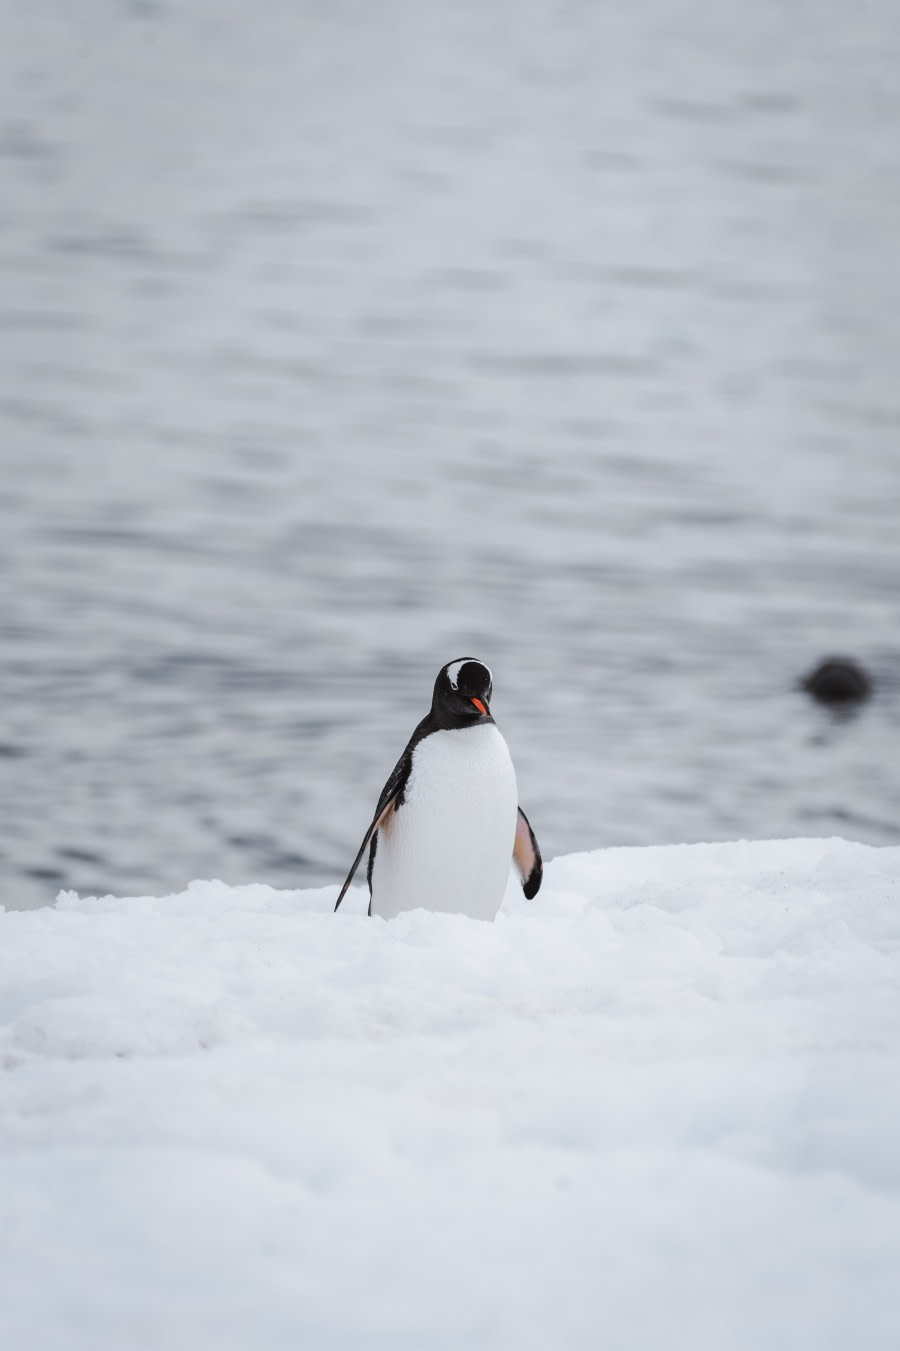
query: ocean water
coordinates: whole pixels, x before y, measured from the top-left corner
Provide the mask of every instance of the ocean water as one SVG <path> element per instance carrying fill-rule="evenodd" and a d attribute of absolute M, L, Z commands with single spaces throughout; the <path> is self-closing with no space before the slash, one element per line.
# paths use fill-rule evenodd
<path fill-rule="evenodd" d="M 799 6 L 546 3 L 152 3 L 51 4 L 0 9 L 0 894 L 8 905 L 40 905 L 65 887 L 119 894 L 180 889 L 194 875 L 304 887 L 343 878 L 388 771 L 429 702 L 435 670 L 450 658 L 477 654 L 495 670 L 494 712 L 517 761 L 521 795 L 546 855 L 611 844 L 835 834 L 874 843 L 896 841 L 900 819 L 900 385 L 900 141 L 900 10 L 888 0 Z M 837 717 L 808 703 L 796 680 L 830 651 L 855 653 L 875 674 L 876 696 L 854 716 Z"/>

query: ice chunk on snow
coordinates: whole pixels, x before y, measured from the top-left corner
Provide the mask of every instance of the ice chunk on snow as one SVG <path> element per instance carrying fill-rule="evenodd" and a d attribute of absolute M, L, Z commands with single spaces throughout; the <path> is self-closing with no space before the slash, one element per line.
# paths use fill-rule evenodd
<path fill-rule="evenodd" d="M 390 922 L 366 918 L 363 888 L 334 916 L 335 887 L 304 893 L 202 881 L 168 898 L 60 898 L 56 909 L 0 913 L 0 1344 L 21 1351 L 241 1348 L 660 1348 L 892 1348 L 900 1344 L 900 849 L 873 849 L 835 839 L 602 851 L 554 860 L 533 903 L 513 886 L 495 924 L 415 911 Z"/>

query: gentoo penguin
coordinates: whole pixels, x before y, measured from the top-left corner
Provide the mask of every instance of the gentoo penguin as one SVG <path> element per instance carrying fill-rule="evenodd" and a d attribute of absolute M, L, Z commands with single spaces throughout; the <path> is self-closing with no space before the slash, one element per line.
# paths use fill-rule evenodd
<path fill-rule="evenodd" d="M 508 748 L 491 715 L 492 672 L 475 658 L 462 658 L 446 664 L 436 677 L 431 710 L 416 728 L 382 791 L 374 816 L 335 905 L 337 911 L 368 846 L 369 913 L 388 918 L 417 907 L 493 920 L 505 893 L 511 862 L 515 862 L 526 898 L 532 899 L 542 883 L 542 860 L 535 836 L 518 803 L 516 777 Z"/>

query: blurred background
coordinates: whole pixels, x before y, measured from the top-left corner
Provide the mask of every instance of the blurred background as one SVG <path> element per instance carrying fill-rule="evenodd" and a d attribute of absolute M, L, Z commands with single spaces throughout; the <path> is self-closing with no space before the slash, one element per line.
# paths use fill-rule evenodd
<path fill-rule="evenodd" d="M 896 841 L 900 787 L 897 611 L 900 607 L 900 264 L 900 9 L 893 1 L 684 5 L 665 0 L 523 1 L 104 0 L 25 6 L 3 0 L 0 57 L 0 899 L 15 906 L 50 902 L 62 886 L 117 894 L 178 889 L 196 875 L 301 887 L 342 880 L 387 773 L 428 704 L 435 671 L 454 656 L 479 655 L 495 670 L 494 712 L 516 759 L 521 797 L 547 855 L 608 845 L 834 833 L 869 842 Z M 856 715 L 838 716 L 809 702 L 796 681 L 831 650 L 852 652 L 875 674 L 876 694 Z"/>

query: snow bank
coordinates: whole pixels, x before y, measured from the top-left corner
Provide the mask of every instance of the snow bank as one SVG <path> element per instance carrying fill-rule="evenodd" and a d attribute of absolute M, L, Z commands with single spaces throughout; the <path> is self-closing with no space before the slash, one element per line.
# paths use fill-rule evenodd
<path fill-rule="evenodd" d="M 556 859 L 537 900 L 526 904 L 511 890 L 496 924 L 416 912 L 390 922 L 366 919 L 361 888 L 332 916 L 336 887 L 296 893 L 202 881 L 167 899 L 60 898 L 55 909 L 0 914 L 0 1288 L 0 1345 L 14 1351 L 96 1351 L 359 1348 L 678 1349 L 898 1347 L 900 1343 L 900 849 L 800 840 L 765 843 L 613 850 Z"/>

